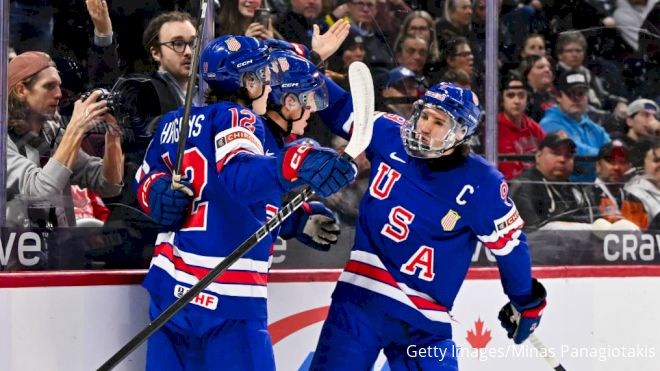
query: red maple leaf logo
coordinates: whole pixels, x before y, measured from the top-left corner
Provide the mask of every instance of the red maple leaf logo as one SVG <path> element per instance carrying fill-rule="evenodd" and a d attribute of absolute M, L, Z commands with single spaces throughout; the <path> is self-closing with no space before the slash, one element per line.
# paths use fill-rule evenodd
<path fill-rule="evenodd" d="M 467 332 L 467 336 L 466 339 L 474 349 L 481 349 L 485 348 L 492 338 L 491 335 L 491 331 L 489 330 L 484 331 L 484 322 L 479 318 L 475 322 L 475 326 L 474 331 L 471 330 Z"/>

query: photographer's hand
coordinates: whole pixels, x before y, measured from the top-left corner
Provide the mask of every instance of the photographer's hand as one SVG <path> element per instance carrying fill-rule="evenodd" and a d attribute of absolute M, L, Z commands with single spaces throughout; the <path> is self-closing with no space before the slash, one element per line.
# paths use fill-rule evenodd
<path fill-rule="evenodd" d="M 321 35 L 319 26 L 315 24 L 313 25 L 312 50 L 318 54 L 321 58 L 324 61 L 334 54 L 345 40 L 349 34 L 350 24 L 343 19 L 339 19 L 330 27 L 328 31 Z"/>
<path fill-rule="evenodd" d="M 95 30 L 93 31 L 99 36 L 107 36 L 112 35 L 113 31 L 112 27 L 112 23 L 109 15 L 107 3 L 105 0 L 86 0 L 86 4 L 88 13 L 94 25 Z"/>
<path fill-rule="evenodd" d="M 106 113 L 103 117 L 103 119 L 107 125 L 107 128 L 105 136 L 105 150 L 103 160 L 103 175 L 105 179 L 115 184 L 121 184 L 123 179 L 124 157 L 121 145 L 121 130 L 117 121 L 113 115 Z"/>
<path fill-rule="evenodd" d="M 71 170 L 76 159 L 82 141 L 85 135 L 98 121 L 107 111 L 107 102 L 104 100 L 96 102 L 102 92 L 97 90 L 84 100 L 82 98 L 75 102 L 73 112 L 60 143 L 57 149 L 53 155 L 53 158 L 61 163 Z"/>

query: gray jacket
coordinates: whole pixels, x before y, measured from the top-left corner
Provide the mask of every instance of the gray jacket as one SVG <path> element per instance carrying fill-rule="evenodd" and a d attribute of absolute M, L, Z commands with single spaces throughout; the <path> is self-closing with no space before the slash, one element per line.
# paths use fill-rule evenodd
<path fill-rule="evenodd" d="M 66 217 L 66 225 L 75 226 L 75 218 L 71 202 L 70 185 L 75 184 L 83 188 L 89 188 L 102 197 L 108 197 L 118 195 L 122 189 L 122 184 L 114 184 L 105 179 L 102 173 L 102 158 L 89 156 L 80 149 L 71 171 L 54 158 L 49 158 L 43 169 L 40 165 L 40 154 L 38 149 L 29 144 L 17 144 L 9 137 L 7 141 L 7 199 L 8 203 L 13 201 L 16 207 L 22 200 L 26 205 L 35 200 L 49 200 L 53 205 L 60 206 L 64 205 L 64 215 L 58 215 L 58 221 L 64 221 L 61 216 Z M 23 224 L 16 216 L 11 214 L 16 212 L 16 208 L 7 207 L 7 222 Z M 61 139 L 61 134 L 57 139 L 57 144 Z"/>

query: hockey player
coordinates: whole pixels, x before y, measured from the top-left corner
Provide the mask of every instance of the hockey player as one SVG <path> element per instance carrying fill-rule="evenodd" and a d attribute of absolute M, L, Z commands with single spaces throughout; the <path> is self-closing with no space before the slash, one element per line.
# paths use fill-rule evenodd
<path fill-rule="evenodd" d="M 267 111 L 264 117 L 266 132 L 265 150 L 268 155 L 277 155 L 289 146 L 299 143 L 316 143 L 309 139 L 302 139 L 289 145 L 285 145 L 285 138 L 290 134 L 303 135 L 311 114 L 324 109 L 328 106 L 328 96 L 323 77 L 312 63 L 306 59 L 288 50 L 275 50 L 271 54 L 280 69 L 280 85 L 274 86 L 268 100 Z M 326 251 L 337 242 L 340 230 L 336 214 L 319 201 L 307 202 L 292 215 L 282 223 L 278 235 L 284 239 L 296 238 L 301 242 L 309 246 L 322 251 Z M 273 199 L 267 206 L 269 210 L 277 210 L 280 206 L 280 199 Z"/>
<path fill-rule="evenodd" d="M 509 336 L 518 344 L 524 341 L 538 325 L 545 302 L 545 288 L 531 276 L 530 254 L 522 228 L 523 222 L 508 194 L 508 187 L 501 173 L 479 156 L 471 153 L 467 141 L 476 132 L 480 115 L 479 100 L 470 90 L 448 83 L 441 83 L 431 87 L 416 104 L 410 121 L 394 114 L 378 113 L 375 117 L 373 137 L 366 153 L 371 163 L 370 186 L 362 201 L 354 246 L 347 264 L 339 279 L 310 370 L 370 370 L 382 348 L 392 370 L 457 370 L 457 350 L 452 339 L 450 310 L 469 267 L 476 244 L 481 242 L 496 256 L 504 289 L 510 300 L 502 309 L 499 317 Z M 336 134 L 349 138 L 352 110 L 350 96 L 333 83 L 326 80 L 330 94 L 330 108 L 319 113 Z M 436 347 L 435 357 L 414 357 L 409 346 Z"/>
<path fill-rule="evenodd" d="M 331 56 L 339 47 L 348 34 L 349 24 L 344 20 L 339 20 L 333 24 L 327 32 L 321 35 L 315 24 L 312 38 L 313 52 L 309 52 L 305 46 L 280 40 L 273 40 L 267 43 L 272 51 L 271 56 L 275 59 L 280 70 L 280 84 L 272 88 L 268 101 L 266 114 L 263 116 L 266 128 L 265 154 L 275 156 L 285 149 L 285 138 L 291 134 L 303 135 L 311 114 L 324 109 L 328 106 L 328 94 L 323 77 L 312 62 L 305 58 L 313 55 L 322 62 Z M 337 242 L 340 229 L 336 214 L 320 201 L 305 202 L 301 208 L 283 222 L 277 233 L 284 239 L 296 238 L 301 242 L 315 249 L 326 251 Z M 277 210 L 280 206 L 280 199 L 273 199 L 268 206 L 268 210 Z M 309 139 L 302 139 L 299 143 L 316 143 Z"/>
<path fill-rule="evenodd" d="M 175 162 L 182 109 L 166 114 L 159 124 L 136 179 L 138 200 L 143 208 L 165 228 L 157 240 L 151 266 L 143 285 L 150 293 L 150 315 L 152 320 L 196 283 L 265 222 L 267 200 L 276 199 L 300 184 L 308 184 L 323 198 L 354 180 L 355 168 L 350 161 L 339 158 L 334 150 L 300 145 L 291 146 L 274 157 L 264 155 L 265 129 L 260 115 L 264 114 L 271 84 L 277 85 L 278 71 L 266 45 L 254 38 L 225 36 L 210 42 L 200 57 L 201 77 L 209 84 L 208 107 L 192 107 L 182 170 L 193 196 L 171 189 L 172 166 Z M 265 238 L 170 320 L 164 327 L 148 339 L 147 370 L 214 370 L 220 368 L 228 370 L 271 370 L 275 367 L 270 337 L 267 330 L 266 289 L 271 238 Z"/>

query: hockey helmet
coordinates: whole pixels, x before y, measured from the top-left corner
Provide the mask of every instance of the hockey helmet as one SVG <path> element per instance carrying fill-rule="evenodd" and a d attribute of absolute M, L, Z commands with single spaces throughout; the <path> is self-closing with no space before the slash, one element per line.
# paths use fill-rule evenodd
<path fill-rule="evenodd" d="M 209 87 L 220 92 L 228 94 L 236 92 L 244 85 L 246 74 L 254 75 L 259 81 L 275 85 L 279 84 L 279 77 L 276 70 L 273 66 L 274 61 L 270 56 L 269 48 L 265 43 L 253 37 L 235 36 L 228 35 L 217 38 L 207 45 L 200 56 L 200 74 Z"/>
<path fill-rule="evenodd" d="M 276 61 L 276 65 L 279 69 L 279 74 L 280 84 L 272 87 L 272 90 L 269 96 L 269 102 L 277 108 L 281 107 L 284 103 L 285 97 L 289 94 L 293 94 L 306 109 L 316 111 L 322 110 L 328 106 L 329 100 L 327 88 L 321 75 L 313 63 L 287 50 L 274 50 L 271 54 Z"/>
<path fill-rule="evenodd" d="M 414 157 L 425 158 L 439 158 L 447 151 L 467 141 L 476 133 L 480 119 L 481 111 L 477 96 L 470 90 L 451 83 L 441 82 L 428 89 L 420 100 L 415 103 L 412 117 L 401 126 L 401 136 L 408 154 Z M 423 110 L 428 108 L 443 111 L 450 117 L 450 128 L 443 138 L 430 138 L 418 130 L 418 123 Z"/>

